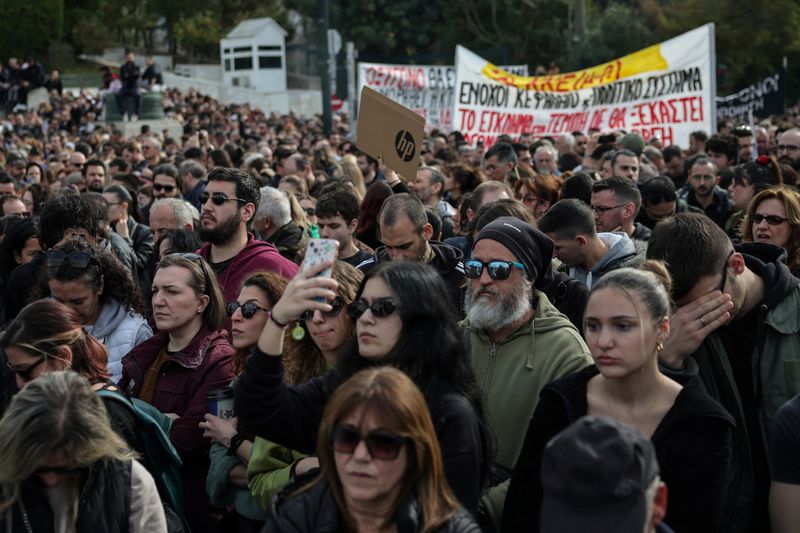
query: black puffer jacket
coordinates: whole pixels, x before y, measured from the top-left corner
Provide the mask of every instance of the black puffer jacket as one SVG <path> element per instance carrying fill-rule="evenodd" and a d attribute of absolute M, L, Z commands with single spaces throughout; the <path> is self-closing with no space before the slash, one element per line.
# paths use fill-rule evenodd
<path fill-rule="evenodd" d="M 333 495 L 327 482 L 319 483 L 310 490 L 293 497 L 288 496 L 298 489 L 302 481 L 289 485 L 276 495 L 272 503 L 272 510 L 262 532 L 292 532 L 335 533 L 343 530 L 342 518 Z M 412 496 L 399 506 L 395 516 L 398 533 L 411 533 L 419 531 L 420 510 L 416 498 Z M 436 531 L 443 533 L 479 533 L 480 529 L 469 514 L 462 508 L 449 520 Z"/>

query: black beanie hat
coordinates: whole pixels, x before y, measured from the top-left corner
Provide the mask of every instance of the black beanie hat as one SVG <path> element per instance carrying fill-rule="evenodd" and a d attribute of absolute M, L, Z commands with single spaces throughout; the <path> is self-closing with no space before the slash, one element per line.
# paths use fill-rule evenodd
<path fill-rule="evenodd" d="M 482 239 L 488 239 L 496 241 L 510 250 L 520 263 L 524 265 L 529 278 L 536 289 L 542 289 L 550 284 L 554 280 L 551 265 L 555 243 L 543 233 L 531 225 L 515 217 L 500 217 L 491 222 L 482 229 L 475 240 L 475 244 Z"/>

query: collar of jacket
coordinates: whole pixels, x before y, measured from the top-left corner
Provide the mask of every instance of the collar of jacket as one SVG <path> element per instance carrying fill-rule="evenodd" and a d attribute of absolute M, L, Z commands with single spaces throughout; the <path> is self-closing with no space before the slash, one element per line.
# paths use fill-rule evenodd
<path fill-rule="evenodd" d="M 170 356 L 170 360 L 183 367 L 192 370 L 199 368 L 203 361 L 210 347 L 221 338 L 225 338 L 228 333 L 224 330 L 213 331 L 204 324 L 187 346 Z M 143 357 L 135 359 L 140 368 L 147 368 L 157 358 L 161 348 L 166 348 L 169 341 L 169 335 L 165 332 L 160 332 L 136 347 L 141 349 L 136 350 Z"/>

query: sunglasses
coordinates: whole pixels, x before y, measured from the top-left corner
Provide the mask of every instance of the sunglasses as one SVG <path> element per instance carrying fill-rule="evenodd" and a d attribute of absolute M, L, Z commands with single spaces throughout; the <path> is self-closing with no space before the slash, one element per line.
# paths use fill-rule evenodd
<path fill-rule="evenodd" d="M 154 183 L 152 187 L 154 191 L 158 192 L 163 190 L 167 193 L 170 193 L 177 188 L 173 185 L 169 185 Z"/>
<path fill-rule="evenodd" d="M 34 363 L 24 368 L 18 367 L 14 365 L 9 361 L 7 361 L 7 366 L 13 373 L 18 375 L 26 382 L 31 381 L 32 377 L 32 372 L 48 358 L 43 356 Z"/>
<path fill-rule="evenodd" d="M 484 266 L 487 267 L 489 276 L 495 280 L 505 280 L 510 276 L 511 268 L 515 267 L 525 271 L 525 267 L 522 263 L 496 260 L 487 262 L 483 262 L 475 259 L 464 261 L 464 271 L 465 277 L 472 279 L 477 279 L 481 277 Z"/>
<path fill-rule="evenodd" d="M 663 193 L 661 194 L 657 194 L 645 195 L 645 200 L 648 205 L 654 205 L 659 204 L 663 202 L 671 202 L 676 201 L 676 193 Z"/>
<path fill-rule="evenodd" d="M 320 311 L 321 315 L 326 319 L 330 319 L 335 318 L 340 314 L 345 305 L 344 301 L 341 297 L 337 297 L 329 303 L 332 308 L 330 311 Z M 314 310 L 307 310 L 301 315 L 302 320 L 309 321 L 313 319 L 314 314 Z"/>
<path fill-rule="evenodd" d="M 308 216 L 315 216 L 315 208 L 311 207 L 303 209 Z"/>
<path fill-rule="evenodd" d="M 777 215 L 765 215 L 754 213 L 749 215 L 750 220 L 755 224 L 758 224 L 765 220 L 766 220 L 768 225 L 772 226 L 776 226 L 781 224 L 789 220 L 788 218 L 781 217 Z"/>
<path fill-rule="evenodd" d="M 399 455 L 401 449 L 409 439 L 385 430 L 376 430 L 363 435 L 354 427 L 346 425 L 337 425 L 332 432 L 331 441 L 332 448 L 337 452 L 347 454 L 352 454 L 363 439 L 371 457 L 380 460 L 395 460 Z"/>
<path fill-rule="evenodd" d="M 348 313 L 353 320 L 359 319 L 369 308 L 375 318 L 383 318 L 388 316 L 395 312 L 396 307 L 393 301 L 389 298 L 379 298 L 369 305 L 362 297 L 352 303 L 348 308 Z"/>
<path fill-rule="evenodd" d="M 66 254 L 63 250 L 55 249 L 51 249 L 46 252 L 46 256 L 47 266 L 53 268 L 62 266 L 66 261 L 71 267 L 81 269 L 85 268 L 89 265 L 91 257 L 89 253 L 81 251 L 74 251 L 68 254 Z"/>
<path fill-rule="evenodd" d="M 260 306 L 253 302 L 248 302 L 244 304 L 241 304 L 237 301 L 226 304 L 226 309 L 228 316 L 232 316 L 236 311 L 237 309 L 241 308 L 241 313 L 244 318 L 249 320 L 255 316 L 256 312 L 259 311 L 269 312 L 269 309 Z"/>
<path fill-rule="evenodd" d="M 237 198 L 228 198 L 225 194 L 219 193 L 214 193 L 210 195 L 207 193 L 202 193 L 199 198 L 201 205 L 205 205 L 210 198 L 214 205 L 221 206 L 228 201 L 235 201 L 247 204 L 245 200 Z"/>

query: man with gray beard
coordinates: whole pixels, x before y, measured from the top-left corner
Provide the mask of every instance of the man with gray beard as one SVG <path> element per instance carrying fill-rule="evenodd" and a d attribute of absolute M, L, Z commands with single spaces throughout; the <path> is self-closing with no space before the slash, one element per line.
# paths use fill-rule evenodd
<path fill-rule="evenodd" d="M 551 304 L 540 290 L 552 281 L 551 264 L 554 246 L 550 239 L 531 225 L 515 217 L 500 217 L 484 227 L 476 238 L 471 259 L 463 262 L 468 283 L 465 304 L 466 319 L 462 323 L 477 381 L 484 394 L 487 420 L 497 439 L 497 448 L 490 481 L 493 486 L 482 499 L 481 510 L 486 520 L 499 529 L 507 484 L 523 443 L 525 433 L 543 387 L 552 381 L 567 376 L 592 363 L 589 351 L 575 326 Z"/>

